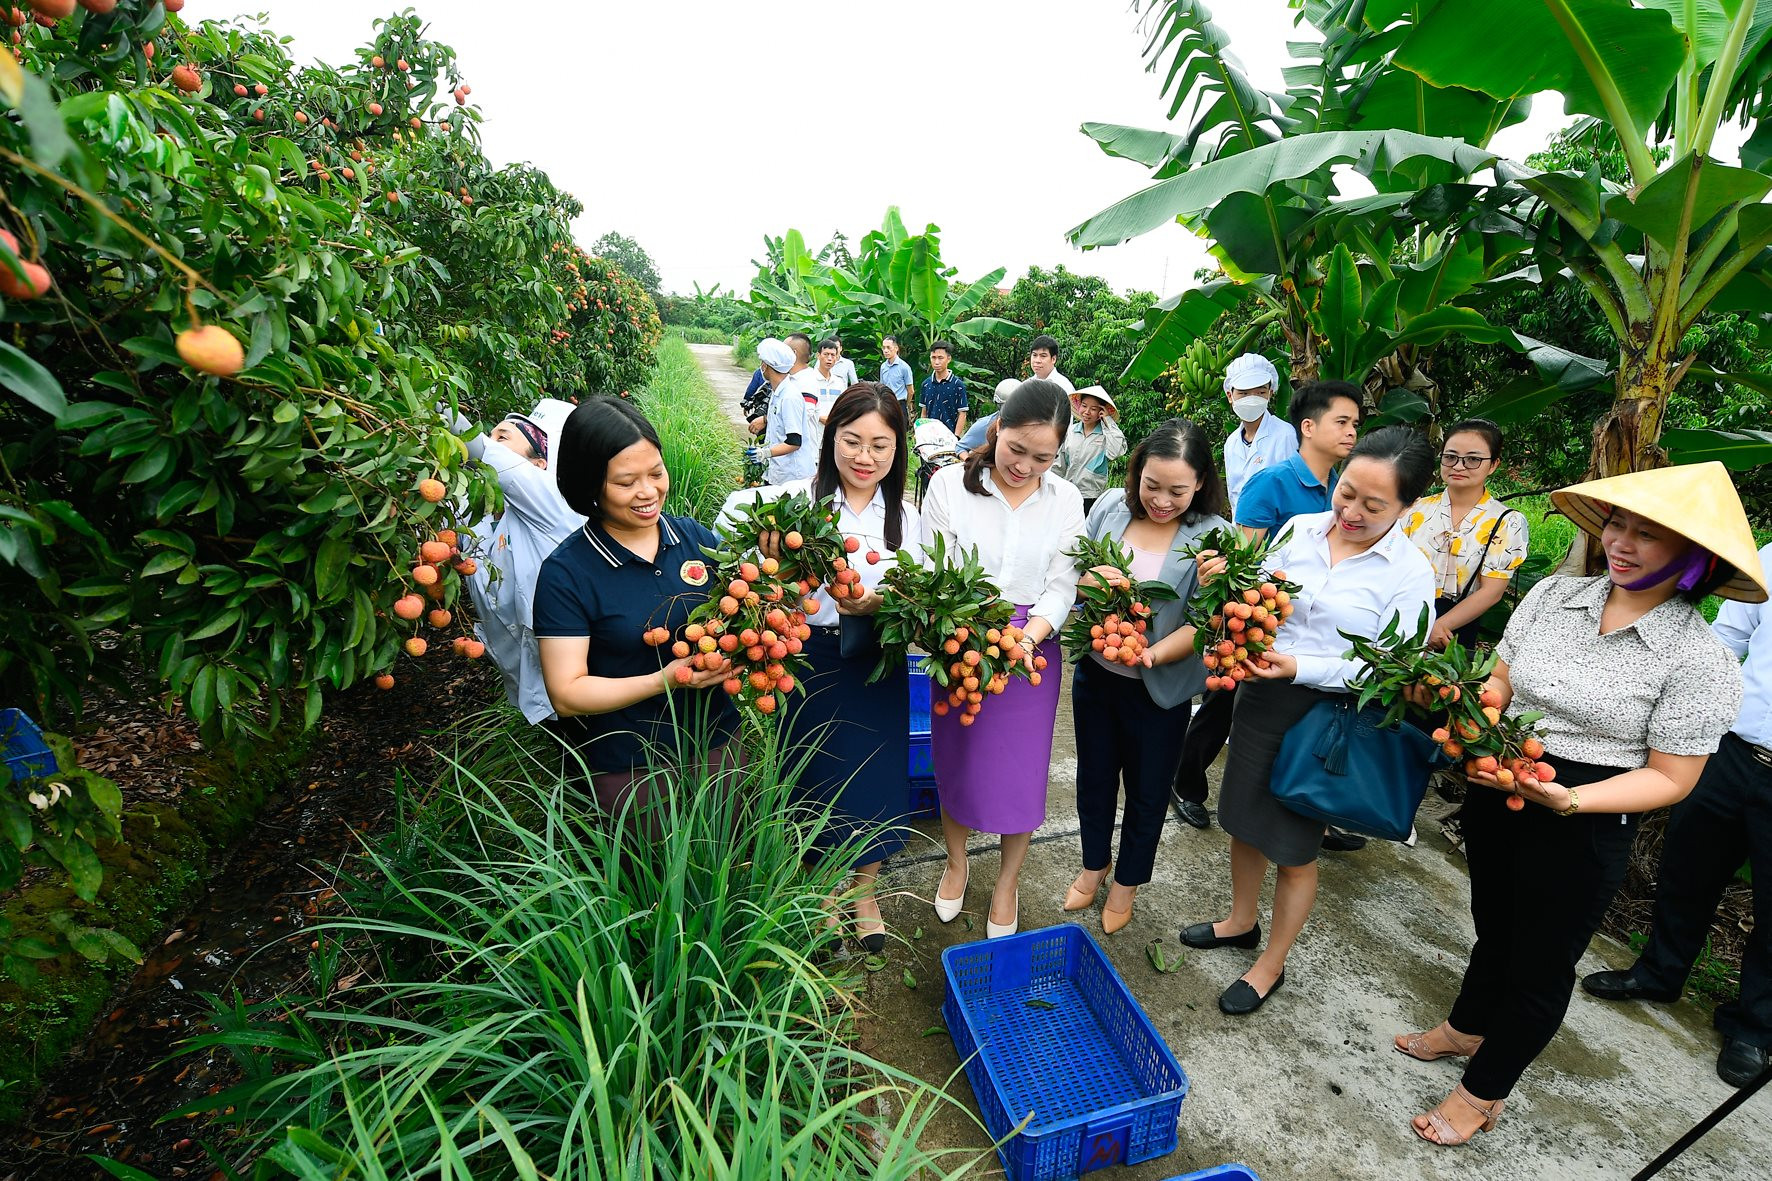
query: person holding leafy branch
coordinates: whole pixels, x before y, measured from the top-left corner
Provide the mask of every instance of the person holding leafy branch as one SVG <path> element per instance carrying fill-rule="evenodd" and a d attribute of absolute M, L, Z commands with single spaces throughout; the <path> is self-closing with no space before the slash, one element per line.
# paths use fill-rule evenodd
<path fill-rule="evenodd" d="M 857 885 L 854 908 L 859 941 L 871 955 L 885 950 L 884 925 L 873 889 L 883 859 L 903 847 L 903 827 L 909 807 L 909 684 L 905 662 L 897 661 L 881 679 L 869 683 L 880 654 L 871 617 L 882 603 L 876 589 L 887 566 L 877 560 L 919 536 L 919 516 L 904 494 L 908 464 L 904 403 L 883 383 L 863 382 L 848 387 L 831 406 L 814 478 L 771 488 L 741 490 L 728 499 L 721 520 L 729 520 L 735 503 L 807 494 L 818 504 L 836 504 L 838 529 L 855 548 L 849 558 L 866 592 L 856 599 L 819 595 L 819 608 L 806 619 L 812 630 L 803 652 L 812 670 L 798 692 L 787 695 L 782 731 L 792 760 L 803 750 L 806 761 L 796 783 L 796 799 L 832 813 L 819 842 L 825 848 L 861 837 L 866 842 L 852 862 Z M 779 537 L 765 533 L 761 548 L 766 557 L 781 558 Z"/>
<path fill-rule="evenodd" d="M 1710 594 L 1747 602 L 1766 601 L 1766 583 L 1743 508 L 1723 465 L 1706 463 L 1625 474 L 1553 492 L 1552 505 L 1601 544 L 1607 567 L 1598 576 L 1549 576 L 1529 591 L 1509 621 L 1484 689 L 1510 717 L 1538 715 L 1545 766 L 1505 787 L 1494 773 L 1472 769 L 1463 820 L 1476 936 L 1459 994 L 1446 1020 L 1429 1031 L 1396 1036 L 1396 1049 L 1420 1060 L 1470 1056 L 1461 1081 L 1442 1103 L 1412 1120 L 1418 1137 L 1450 1146 L 1493 1128 L 1514 1085 L 1559 1030 L 1576 981 L 1576 967 L 1625 875 L 1639 816 L 1686 798 L 1737 715 L 1744 693 L 1737 658 L 1708 628 L 1698 605 Z"/>
<path fill-rule="evenodd" d="M 1201 572 L 1187 552 L 1203 534 L 1228 526 L 1225 501 L 1206 436 L 1190 420 L 1175 417 L 1159 425 L 1133 450 L 1124 487 L 1103 494 L 1089 515 L 1085 532 L 1091 540 L 1110 539 L 1130 550 L 1130 571 L 1097 566 L 1082 581 L 1130 577 L 1135 583 L 1161 582 L 1178 596 L 1155 609 L 1139 664 L 1127 667 L 1091 651 L 1077 662 L 1071 685 L 1077 753 L 1076 789 L 1083 867 L 1064 898 L 1065 911 L 1080 911 L 1091 905 L 1109 872 L 1115 814 L 1124 784 L 1125 798 L 1118 859 L 1112 865 L 1115 877 L 1100 916 L 1104 933 L 1113 934 L 1129 923 L 1138 888 L 1150 880 L 1165 816 L 1166 798 L 1179 761 L 1193 696 L 1203 690 L 1205 671 L 1194 651 L 1194 628 L 1183 622 Z M 1207 578 L 1218 572 L 1209 558 L 1200 564 Z"/>
<path fill-rule="evenodd" d="M 1033 379 L 1021 384 L 1002 406 L 987 447 L 934 475 L 922 504 L 922 538 L 927 546 L 940 535 L 951 552 L 973 551 L 1004 599 L 1016 605 L 1014 621 L 1027 629 L 1026 663 L 1032 670 L 1036 656 L 1054 657 L 1045 641 L 1062 627 L 1076 598 L 1076 571 L 1066 551 L 1085 528 L 1081 497 L 1074 486 L 1050 473 L 1070 423 L 1070 404 L 1064 389 L 1051 382 Z M 932 745 L 947 858 L 933 904 L 940 920 L 948 923 L 960 912 L 968 882 L 967 837 L 972 829 L 1001 834 L 1001 862 L 987 917 L 986 936 L 1012 935 L 1018 928 L 1018 882 L 1032 833 L 1044 821 L 1052 740 L 1058 703 L 1059 677 L 1011 678 L 1004 692 L 966 725 L 960 711 L 932 718 Z"/>
<path fill-rule="evenodd" d="M 1219 999 L 1220 1010 L 1233 1016 L 1255 1012 L 1284 982 L 1286 959 L 1314 904 L 1318 881 L 1317 859 L 1326 825 L 1281 806 L 1270 790 L 1270 775 L 1285 734 L 1319 702 L 1332 701 L 1365 666 L 1348 658 L 1345 634 L 1374 637 L 1395 617 L 1409 624 L 1432 606 L 1433 568 L 1402 532 L 1400 519 L 1426 488 L 1434 466 L 1432 448 L 1411 428 L 1392 426 L 1375 431 L 1355 445 L 1335 489 L 1331 511 L 1296 516 L 1282 527 L 1265 566 L 1302 586 L 1291 601 L 1296 611 L 1262 661 L 1244 663 L 1248 678 L 1236 691 L 1229 750 L 1220 799 L 1220 824 L 1231 837 L 1232 906 L 1225 920 L 1196 923 L 1181 931 L 1181 941 L 1194 948 L 1255 948 L 1262 942 L 1257 910 L 1268 863 L 1277 867 L 1270 938 L 1263 954 Z"/>

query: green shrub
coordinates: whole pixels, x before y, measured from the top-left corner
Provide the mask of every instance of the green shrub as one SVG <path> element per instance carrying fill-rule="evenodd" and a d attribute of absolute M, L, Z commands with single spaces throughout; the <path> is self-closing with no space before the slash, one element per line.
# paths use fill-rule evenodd
<path fill-rule="evenodd" d="M 679 338 L 667 337 L 659 351 L 657 366 L 651 381 L 634 399 L 658 431 L 672 485 L 665 511 L 712 524 L 727 495 L 740 485 L 743 461 L 743 442 L 686 344 Z"/>
<path fill-rule="evenodd" d="M 558 750 L 544 733 L 513 721 L 462 753 L 455 772 L 429 800 L 403 807 L 399 825 L 342 891 L 350 916 L 318 927 L 317 995 L 264 1004 L 220 1003 L 217 1032 L 193 1040 L 191 1052 L 231 1051 L 250 1076 L 236 1089 L 198 1101 L 201 1108 L 236 1108 L 262 1176 L 546 1176 L 568 1181 L 615 1176 L 658 1178 L 909 1178 L 924 1168 L 959 1177 L 917 1144 L 943 1097 L 851 1048 L 853 994 L 808 959 L 821 930 L 823 898 L 847 875 L 845 849 L 806 866 L 820 817 L 795 811 L 787 783 L 795 770 L 769 749 L 756 749 L 739 785 L 712 783 L 703 772 L 660 773 L 668 813 L 660 839 L 621 841 L 557 781 Z M 368 977 L 332 994 L 342 956 L 370 957 Z M 700 766 L 692 752 L 674 752 L 676 766 Z"/>
<path fill-rule="evenodd" d="M 735 334 L 712 328 L 690 327 L 670 325 L 665 328 L 666 334 L 693 344 L 731 345 Z"/>

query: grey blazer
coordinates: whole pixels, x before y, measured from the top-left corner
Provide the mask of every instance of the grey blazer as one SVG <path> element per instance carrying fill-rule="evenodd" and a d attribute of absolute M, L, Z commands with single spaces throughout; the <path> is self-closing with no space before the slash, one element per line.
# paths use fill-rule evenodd
<path fill-rule="evenodd" d="M 1146 640 L 1155 643 L 1184 625 L 1187 603 L 1199 584 L 1194 561 L 1183 554 L 1203 534 L 1230 524 L 1218 516 L 1210 516 L 1191 524 L 1182 524 L 1156 578 L 1177 590 L 1178 599 L 1160 604 L 1154 615 Z M 1163 708 L 1173 708 L 1204 690 L 1206 671 L 1197 654 L 1187 659 L 1141 670 L 1142 679 L 1153 701 Z M 1086 522 L 1086 533 L 1092 540 L 1110 536 L 1121 541 L 1131 520 L 1123 489 L 1108 489 L 1096 502 Z"/>

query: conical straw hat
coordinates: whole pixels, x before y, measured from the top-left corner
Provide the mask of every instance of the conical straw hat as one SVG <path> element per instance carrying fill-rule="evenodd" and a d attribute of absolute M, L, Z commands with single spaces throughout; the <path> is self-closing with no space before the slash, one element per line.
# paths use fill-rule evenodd
<path fill-rule="evenodd" d="M 1736 568 L 1737 574 L 1714 592 L 1720 596 L 1748 602 L 1765 602 L 1768 598 L 1766 579 L 1742 504 L 1724 465 L 1715 461 L 1643 471 L 1582 483 L 1551 493 L 1552 505 L 1588 534 L 1598 538 L 1613 507 L 1627 509 L 1681 534 Z"/>

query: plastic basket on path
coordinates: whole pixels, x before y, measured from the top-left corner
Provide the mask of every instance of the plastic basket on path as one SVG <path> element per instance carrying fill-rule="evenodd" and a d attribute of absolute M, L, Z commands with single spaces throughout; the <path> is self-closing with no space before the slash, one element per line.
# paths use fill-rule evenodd
<path fill-rule="evenodd" d="M 1058 1181 L 1106 1166 L 1147 1161 L 1172 1152 L 1177 1144 L 1177 1120 L 1189 1084 L 1180 1064 L 1093 938 L 1077 924 L 1064 924 L 1011 936 L 949 947 L 942 955 L 947 990 L 943 1013 L 989 1133 L 1000 1140 L 1027 1119 L 1027 1125 L 1000 1146 L 999 1155 L 1011 1181 Z"/>
<path fill-rule="evenodd" d="M 910 708 L 908 772 L 909 780 L 909 815 L 913 818 L 938 817 L 940 810 L 939 797 L 934 776 L 931 740 L 931 679 L 920 670 L 921 656 L 911 655 L 906 658 L 909 669 L 909 698 Z"/>

